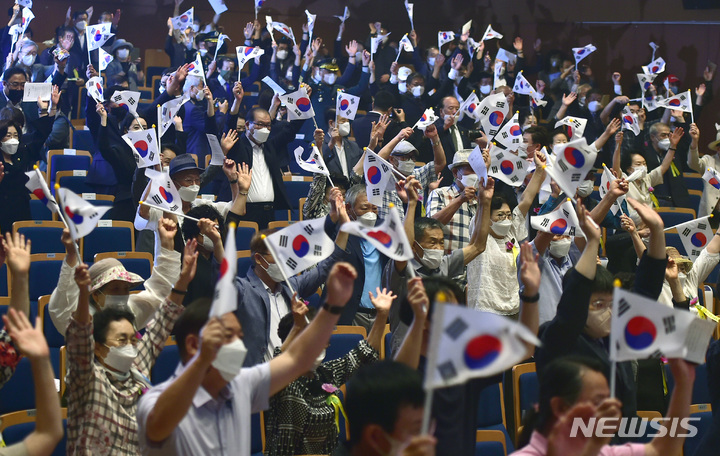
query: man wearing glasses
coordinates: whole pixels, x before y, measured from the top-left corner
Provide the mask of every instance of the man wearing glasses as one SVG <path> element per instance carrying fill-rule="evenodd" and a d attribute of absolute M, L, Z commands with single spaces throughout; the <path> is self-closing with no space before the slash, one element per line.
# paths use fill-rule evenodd
<path fill-rule="evenodd" d="M 257 222 L 260 229 L 266 229 L 269 222 L 275 221 L 275 210 L 291 210 L 290 198 L 298 198 L 302 195 L 288 195 L 283 182 L 283 167 L 288 167 L 288 144 L 293 141 L 305 121 L 301 120 L 273 123 L 267 110 L 260 108 L 253 108 L 246 118 L 246 134 L 239 138 L 237 145 L 228 153 L 228 157 L 238 163 L 246 163 L 252 171 L 252 179 L 247 197 L 246 214 L 242 219 Z M 322 129 L 315 129 L 314 140 L 316 144 L 323 145 L 324 135 Z"/>

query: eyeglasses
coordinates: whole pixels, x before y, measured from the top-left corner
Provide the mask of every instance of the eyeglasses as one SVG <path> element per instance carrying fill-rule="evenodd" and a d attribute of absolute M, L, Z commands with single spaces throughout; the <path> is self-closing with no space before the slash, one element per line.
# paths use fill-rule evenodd
<path fill-rule="evenodd" d="M 514 217 L 512 212 L 508 212 L 502 213 L 502 212 L 496 214 L 498 221 L 508 220 L 512 220 L 513 218 Z"/>
<path fill-rule="evenodd" d="M 200 185 L 201 183 L 201 178 L 199 177 L 195 178 L 191 177 L 187 177 L 183 179 L 182 178 L 181 182 L 188 185 L 188 186 L 195 185 L 195 184 Z"/>
<path fill-rule="evenodd" d="M 23 90 L 26 83 L 24 82 L 10 82 L 5 84 L 9 86 L 9 87 L 16 88 L 23 88 Z"/>
<path fill-rule="evenodd" d="M 107 339 L 117 342 L 120 347 L 130 344 L 133 346 L 137 346 L 138 342 L 139 344 L 139 339 L 136 337 L 132 337 L 129 339 L 125 337 L 121 337 L 117 339 Z"/>
<path fill-rule="evenodd" d="M 262 128 L 266 128 L 270 129 L 271 128 L 271 124 L 270 123 L 258 122 L 252 122 L 255 126 L 262 129 Z"/>
<path fill-rule="evenodd" d="M 599 300 L 592 301 L 590 304 L 590 308 L 594 310 L 603 310 L 611 307 L 612 306 L 612 302 L 613 301 L 609 300 L 597 299 Z"/>

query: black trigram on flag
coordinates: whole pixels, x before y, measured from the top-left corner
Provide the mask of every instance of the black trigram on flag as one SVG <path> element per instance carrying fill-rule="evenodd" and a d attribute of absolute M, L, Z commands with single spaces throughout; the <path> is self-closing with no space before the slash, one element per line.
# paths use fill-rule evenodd
<path fill-rule="evenodd" d="M 286 235 L 281 235 L 279 241 L 279 245 L 282 247 L 287 247 L 288 241 L 288 236 Z"/>
<path fill-rule="evenodd" d="M 151 199 L 152 199 L 154 203 L 159 205 L 162 204 L 163 200 L 162 199 L 159 195 L 155 194 L 157 195 L 152 195 Z"/>
<path fill-rule="evenodd" d="M 437 366 L 438 371 L 443 380 L 447 381 L 456 377 L 457 376 L 457 372 L 451 360 Z"/>
<path fill-rule="evenodd" d="M 297 263 L 294 259 L 290 258 L 288 258 L 285 264 L 293 270 L 297 267 Z"/>
<path fill-rule="evenodd" d="M 372 191 L 372 196 L 379 196 L 380 194 L 380 189 L 378 188 L 373 188 Z"/>
<path fill-rule="evenodd" d="M 621 298 L 618 307 L 618 316 L 621 316 L 627 312 L 630 308 L 630 306 L 624 298 Z"/>
<path fill-rule="evenodd" d="M 682 234 L 682 235 L 686 237 L 690 235 L 692 231 L 691 229 L 686 227 L 683 231 Z"/>
<path fill-rule="evenodd" d="M 402 243 L 399 243 L 396 249 L 395 250 L 394 254 L 400 256 L 404 254 L 404 248 Z"/>
<path fill-rule="evenodd" d="M 314 227 L 311 225 L 306 225 L 303 229 L 308 235 L 312 235 L 314 231 Z"/>
<path fill-rule="evenodd" d="M 549 223 L 549 219 L 548 218 L 544 218 L 540 224 L 541 227 L 547 227 Z"/>
<path fill-rule="evenodd" d="M 676 328 L 675 323 L 675 315 L 671 315 L 664 318 L 663 319 L 663 323 L 665 331 L 665 334 L 668 334 L 674 332 Z"/>
<path fill-rule="evenodd" d="M 575 173 L 571 175 L 571 182 L 576 182 L 580 180 L 581 176 L 581 174 L 577 173 Z"/>
<path fill-rule="evenodd" d="M 558 162 L 558 166 L 560 167 L 563 172 L 565 172 L 569 169 L 567 165 L 566 165 L 564 161 L 560 160 Z"/>
<path fill-rule="evenodd" d="M 368 156 L 367 158 L 369 162 L 373 162 L 377 161 L 376 157 L 374 155 L 368 154 Z"/>
<path fill-rule="evenodd" d="M 461 335 L 469 327 L 465 321 L 458 317 L 445 329 L 445 333 L 454 341 L 458 339 Z"/>
<path fill-rule="evenodd" d="M 483 115 L 487 115 L 489 111 L 489 109 L 486 105 L 481 111 L 482 116 Z"/>
<path fill-rule="evenodd" d="M 314 256 L 322 256 L 322 247 L 318 245 L 315 245 L 314 248 Z"/>

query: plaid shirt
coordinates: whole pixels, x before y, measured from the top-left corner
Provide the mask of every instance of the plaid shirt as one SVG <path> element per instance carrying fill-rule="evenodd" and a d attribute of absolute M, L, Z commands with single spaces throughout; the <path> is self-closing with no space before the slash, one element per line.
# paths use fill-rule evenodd
<path fill-rule="evenodd" d="M 412 174 L 421 185 L 421 190 L 420 195 L 426 195 L 428 191 L 428 185 L 437 179 L 434 162 L 433 160 L 422 167 L 414 169 Z M 385 191 L 383 195 L 383 200 L 382 207 L 378 207 L 378 218 L 384 221 L 389 211 L 389 204 L 392 203 L 398 208 L 401 220 L 404 221 L 403 203 L 394 188 L 392 191 Z"/>
<path fill-rule="evenodd" d="M 463 202 L 459 209 L 453 215 L 451 219 L 446 225 L 451 233 L 446 233 L 445 242 L 445 253 L 450 255 L 454 250 L 466 247 L 470 242 L 470 225 L 472 217 L 476 214 L 478 207 L 477 199 L 467 202 Z M 427 216 L 432 217 L 450 204 L 452 200 L 461 195 L 458 185 L 454 183 L 451 186 L 438 188 L 431 193 L 427 205 Z"/>
<path fill-rule="evenodd" d="M 137 403 L 147 386 L 135 376 L 134 369 L 147 378 L 154 363 L 183 308 L 166 299 L 153 318 L 148 324 L 146 333 L 138 345 L 138 354 L 128 379 L 120 380 L 112 375 L 100 364 L 94 361 L 93 323 L 82 325 L 72 318 L 66 333 L 67 345 L 68 372 L 66 377 L 68 410 L 67 429 L 67 454 L 95 456 L 106 455 L 139 455 L 136 415 Z"/>
<path fill-rule="evenodd" d="M 338 442 L 335 409 L 326 402 L 330 394 L 321 388 L 323 384 L 328 383 L 338 388 L 348 380 L 361 365 L 378 361 L 378 352 L 363 340 L 346 355 L 338 359 L 323 363 L 312 373 L 312 377 L 302 376 L 295 380 L 284 389 L 270 398 L 270 407 L 265 413 L 265 431 L 267 438 L 265 454 L 269 456 L 288 456 L 304 454 L 332 454 Z M 279 354 L 280 350 L 276 348 L 275 355 Z"/>

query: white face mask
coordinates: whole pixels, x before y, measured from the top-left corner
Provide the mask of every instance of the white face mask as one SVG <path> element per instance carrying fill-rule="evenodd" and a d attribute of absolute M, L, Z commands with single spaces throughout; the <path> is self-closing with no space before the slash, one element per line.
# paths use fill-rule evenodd
<path fill-rule="evenodd" d="M 398 160 L 398 162 L 397 169 L 403 174 L 408 175 L 412 173 L 415 168 L 415 164 L 414 160 Z"/>
<path fill-rule="evenodd" d="M 192 28 L 193 32 L 197 33 L 199 30 L 199 24 L 193 24 L 191 28 Z"/>
<path fill-rule="evenodd" d="M 491 224 L 491 230 L 497 235 L 503 237 L 507 236 L 512 226 L 512 221 L 506 219 L 501 221 L 493 221 Z"/>
<path fill-rule="evenodd" d="M 585 330 L 586 334 L 595 339 L 606 337 L 610 334 L 611 326 L 611 321 L 612 313 L 610 307 L 600 310 L 589 310 Z"/>
<path fill-rule="evenodd" d="M 201 57 L 203 57 L 207 54 L 208 50 L 206 49 L 199 49 L 198 52 L 200 53 Z"/>
<path fill-rule="evenodd" d="M 589 196 L 592 192 L 594 188 L 594 181 L 592 180 L 585 180 L 578 186 L 577 191 L 577 195 L 582 198 Z"/>
<path fill-rule="evenodd" d="M 263 128 L 259 129 L 255 129 L 253 132 L 253 137 L 256 142 L 260 144 L 262 144 L 267 141 L 268 137 L 270 133 L 270 130 L 266 128 Z"/>
<path fill-rule="evenodd" d="M 33 65 L 36 59 L 36 55 L 27 54 L 22 57 L 22 64 L 29 67 Z"/>
<path fill-rule="evenodd" d="M 130 295 L 105 295 L 103 292 L 104 298 L 102 309 L 109 308 L 127 308 Z"/>
<path fill-rule="evenodd" d="M 329 73 L 331 74 L 326 74 L 323 76 L 323 80 L 326 84 L 330 85 L 334 85 L 337 79 L 337 76 L 333 73 Z"/>
<path fill-rule="evenodd" d="M 435 65 L 436 57 L 428 57 L 427 61 L 428 65 L 432 67 L 433 66 Z"/>
<path fill-rule="evenodd" d="M 423 95 L 425 90 L 424 86 L 414 86 L 411 90 L 412 95 L 415 97 L 419 97 Z"/>
<path fill-rule="evenodd" d="M 123 60 L 127 58 L 128 58 L 130 51 L 129 49 L 120 49 L 117 51 L 117 55 L 118 59 Z"/>
<path fill-rule="evenodd" d="M 276 55 L 277 59 L 282 60 L 286 59 L 288 56 L 288 51 L 283 49 L 284 50 L 279 50 Z"/>
<path fill-rule="evenodd" d="M 398 92 L 402 94 L 407 92 L 407 82 L 405 81 L 399 81 L 398 84 Z"/>
<path fill-rule="evenodd" d="M 202 90 L 198 90 L 194 97 L 197 101 L 201 101 L 204 99 L 205 95 L 204 91 Z"/>
<path fill-rule="evenodd" d="M 267 267 L 260 265 L 274 282 L 280 283 L 280 282 L 284 281 L 283 275 L 279 267 L 276 263 L 268 263 Z"/>
<path fill-rule="evenodd" d="M 460 181 L 465 188 L 467 188 L 476 187 L 479 181 L 478 175 L 474 174 L 470 174 L 468 175 L 463 175 Z"/>
<path fill-rule="evenodd" d="M 558 240 L 551 241 L 549 248 L 550 254 L 554 257 L 558 258 L 562 258 L 568 255 L 572 242 L 570 238 L 566 238 Z"/>
<path fill-rule="evenodd" d="M 345 137 L 349 135 L 350 133 L 350 122 L 347 122 L 343 123 L 337 124 L 338 132 L 340 136 Z"/>
<path fill-rule="evenodd" d="M 2 151 L 9 155 L 13 155 L 17 153 L 18 148 L 19 144 L 19 140 L 14 138 L 13 138 L 3 142 L 0 146 L 1 149 L 2 147 Z"/>
<path fill-rule="evenodd" d="M 85 30 L 87 25 L 87 21 L 81 21 L 76 23 L 76 28 L 81 31 L 83 31 Z"/>
<path fill-rule="evenodd" d="M 357 218 L 357 222 L 358 221 L 367 228 L 371 228 L 374 227 L 377 221 L 377 216 L 378 215 L 373 212 L 368 212 Z"/>
<path fill-rule="evenodd" d="M 522 158 L 526 158 L 527 156 L 527 150 L 528 144 L 526 143 L 521 143 L 518 147 L 517 152 L 519 157 Z"/>
<path fill-rule="evenodd" d="M 314 362 L 313 369 L 314 370 L 318 368 L 323 362 L 325 358 L 326 354 L 326 349 L 323 349 Z"/>
<path fill-rule="evenodd" d="M 224 380 L 228 382 L 232 381 L 240 372 L 247 353 L 247 349 L 241 339 L 237 339 L 228 344 L 224 344 L 218 351 L 215 359 L 212 363 L 212 367 L 218 370 Z"/>
<path fill-rule="evenodd" d="M 481 85 L 480 88 L 480 92 L 484 95 L 488 95 L 491 91 L 492 87 L 489 85 Z"/>
<path fill-rule="evenodd" d="M 103 362 L 110 367 L 120 372 L 125 373 L 129 371 L 138 353 L 137 348 L 129 344 L 121 347 L 111 346 L 113 347 L 108 347 L 109 351 Z"/>
<path fill-rule="evenodd" d="M 592 101 L 588 103 L 588 108 L 591 112 L 595 112 L 599 111 L 602 107 L 599 101 Z"/>
<path fill-rule="evenodd" d="M 658 148 L 663 151 L 667 151 L 669 149 L 670 145 L 670 140 L 669 138 L 665 138 L 658 141 Z"/>
<path fill-rule="evenodd" d="M 424 249 L 418 242 L 418 246 L 423 250 L 423 255 L 420 261 L 424 266 L 431 270 L 439 268 L 442 259 L 444 255 L 444 251 L 441 249 Z"/>
<path fill-rule="evenodd" d="M 203 234 L 203 240 L 202 244 L 205 249 L 211 252 L 215 251 L 214 250 L 214 244 L 212 240 L 207 236 Z"/>
<path fill-rule="evenodd" d="M 194 185 L 186 187 L 181 187 L 177 190 L 182 200 L 186 202 L 191 202 L 195 200 L 200 189 L 200 185 Z"/>

